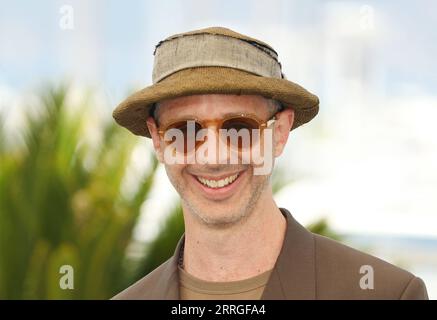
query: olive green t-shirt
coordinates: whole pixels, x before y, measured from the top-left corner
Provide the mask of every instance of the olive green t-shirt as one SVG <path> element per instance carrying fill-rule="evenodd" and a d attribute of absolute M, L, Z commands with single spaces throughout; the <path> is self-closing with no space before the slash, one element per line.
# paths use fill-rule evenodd
<path fill-rule="evenodd" d="M 273 269 L 269 270 L 254 277 L 237 281 L 225 282 L 215 282 L 202 280 L 191 275 L 179 266 L 179 281 L 180 299 L 183 300 L 258 300 L 260 299 Z"/>

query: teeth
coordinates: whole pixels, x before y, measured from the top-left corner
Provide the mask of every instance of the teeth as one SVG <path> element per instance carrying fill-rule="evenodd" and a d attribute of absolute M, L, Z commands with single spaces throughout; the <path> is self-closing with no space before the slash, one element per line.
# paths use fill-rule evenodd
<path fill-rule="evenodd" d="M 238 174 L 237 174 L 230 176 L 220 180 L 211 180 L 200 177 L 197 177 L 198 180 L 203 184 L 211 188 L 221 188 L 230 184 L 235 181 L 238 176 Z"/>

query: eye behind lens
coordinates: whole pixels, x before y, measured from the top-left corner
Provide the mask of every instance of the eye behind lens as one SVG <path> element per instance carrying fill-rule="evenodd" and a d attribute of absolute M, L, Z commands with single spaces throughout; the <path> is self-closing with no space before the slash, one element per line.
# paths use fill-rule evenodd
<path fill-rule="evenodd" d="M 233 129 L 237 130 L 238 131 L 242 129 L 252 130 L 254 129 L 258 129 L 259 127 L 259 123 L 253 119 L 248 118 L 244 117 L 237 117 L 239 118 L 235 118 L 229 119 L 223 122 L 222 129 L 228 130 Z"/>

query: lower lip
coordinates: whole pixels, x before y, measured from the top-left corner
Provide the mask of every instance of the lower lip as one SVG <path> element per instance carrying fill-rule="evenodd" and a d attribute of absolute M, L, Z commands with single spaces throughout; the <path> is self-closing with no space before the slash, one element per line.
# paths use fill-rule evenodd
<path fill-rule="evenodd" d="M 202 191 L 207 198 L 214 200 L 223 200 L 233 195 L 238 187 L 240 185 L 245 174 L 245 171 L 241 171 L 243 172 L 240 172 L 237 178 L 230 184 L 220 188 L 211 188 L 201 183 L 195 176 L 191 175 L 192 178 Z"/>

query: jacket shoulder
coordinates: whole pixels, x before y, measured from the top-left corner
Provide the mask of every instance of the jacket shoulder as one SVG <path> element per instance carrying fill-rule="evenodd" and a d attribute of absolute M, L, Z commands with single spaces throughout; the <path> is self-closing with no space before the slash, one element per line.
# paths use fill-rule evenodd
<path fill-rule="evenodd" d="M 427 299 L 427 295 L 425 286 L 422 280 L 409 272 L 371 255 L 367 254 L 335 241 L 319 235 L 314 235 L 315 247 L 315 257 L 317 286 L 316 290 L 318 299 Z"/>
<path fill-rule="evenodd" d="M 142 300 L 157 299 L 154 294 L 157 293 L 156 286 L 163 272 L 163 271 L 170 262 L 170 258 L 151 272 L 115 296 L 110 300 Z"/>

